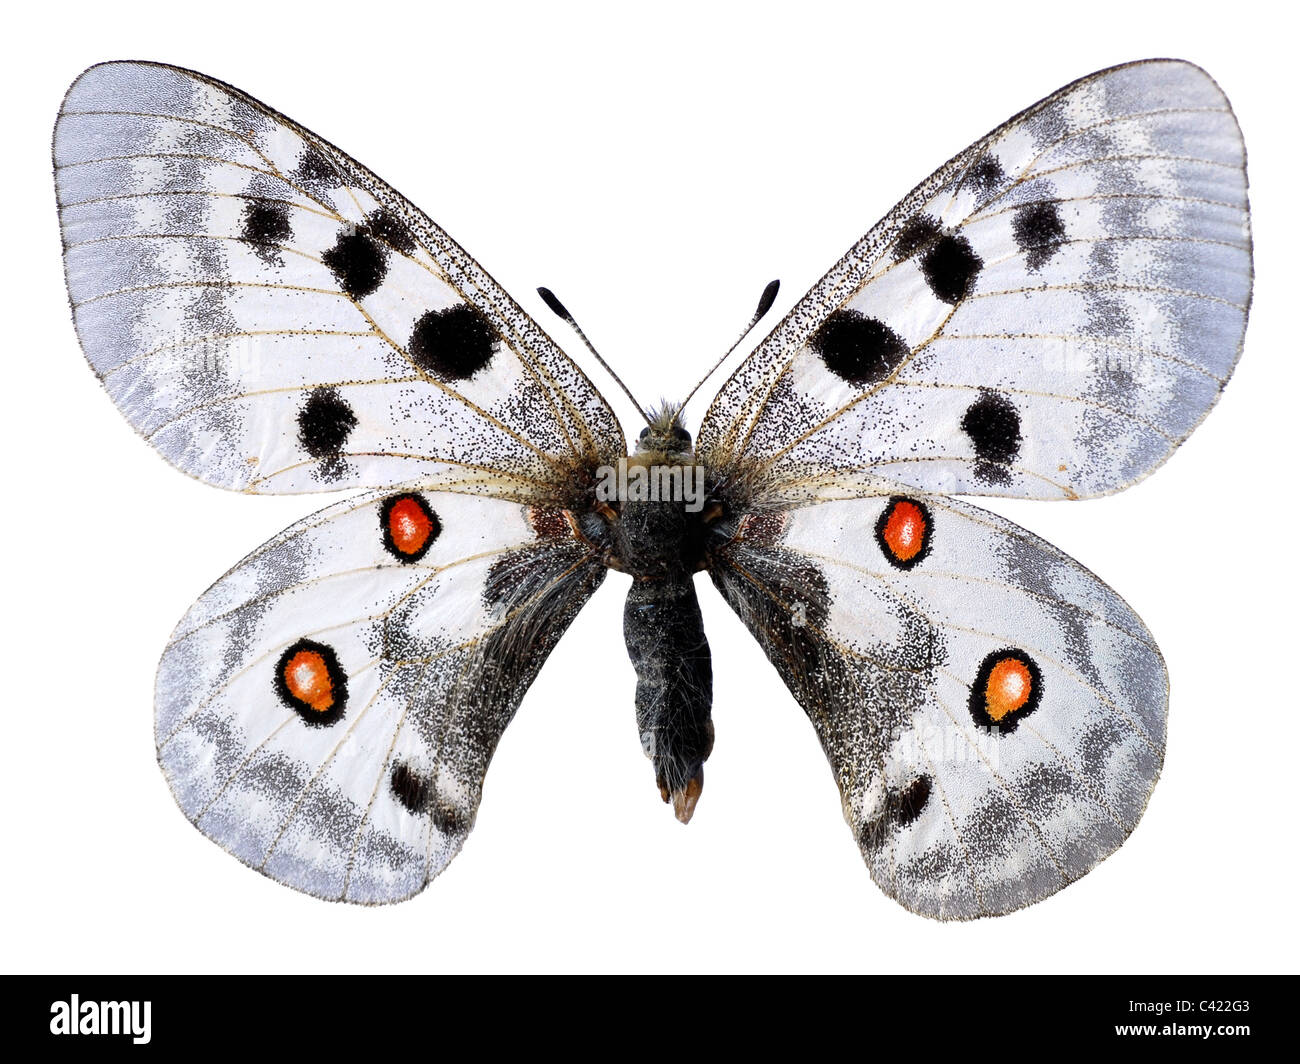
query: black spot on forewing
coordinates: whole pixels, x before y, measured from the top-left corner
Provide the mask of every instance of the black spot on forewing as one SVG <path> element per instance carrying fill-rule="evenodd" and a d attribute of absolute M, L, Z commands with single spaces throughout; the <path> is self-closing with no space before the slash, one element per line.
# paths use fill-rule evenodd
<path fill-rule="evenodd" d="M 410 356 L 419 368 L 445 381 L 468 380 L 489 364 L 498 350 L 499 341 L 490 324 L 482 314 L 467 304 L 460 304 L 443 310 L 426 312 L 415 324 L 409 343 Z"/>
<path fill-rule="evenodd" d="M 1015 210 L 1012 222 L 1013 235 L 1018 247 L 1026 253 L 1026 263 L 1030 271 L 1036 271 L 1053 257 L 1065 237 L 1065 227 L 1057 204 L 1054 200 L 1023 205 Z"/>
<path fill-rule="evenodd" d="M 996 157 L 986 153 L 970 169 L 965 178 L 965 183 L 976 189 L 981 196 L 989 194 L 999 188 L 1006 179 L 1005 173 L 1000 163 Z"/>
<path fill-rule="evenodd" d="M 332 273 L 345 293 L 354 300 L 363 298 L 374 292 L 380 285 L 387 271 L 387 250 L 366 232 L 345 232 L 340 234 L 335 245 L 322 255 L 322 260 Z"/>
<path fill-rule="evenodd" d="M 350 405 L 332 388 L 318 388 L 310 393 L 298 415 L 299 441 L 308 454 L 318 459 L 337 454 L 342 448 L 358 422 Z"/>
<path fill-rule="evenodd" d="M 388 209 L 380 209 L 370 215 L 366 224 L 366 230 L 371 236 L 403 253 L 408 254 L 415 250 L 416 243 L 408 228 Z"/>
<path fill-rule="evenodd" d="M 325 157 L 312 147 L 307 147 L 299 158 L 298 165 L 291 176 L 307 184 L 337 186 L 340 182 L 339 176 L 335 168 Z"/>
<path fill-rule="evenodd" d="M 966 237 L 957 235 L 946 235 L 933 244 L 920 259 L 922 272 L 936 299 L 954 305 L 968 294 L 983 264 Z"/>
<path fill-rule="evenodd" d="M 961 429 L 970 438 L 978 459 L 975 475 L 988 482 L 1003 484 L 1009 482 L 1009 473 L 1006 468 L 1018 455 L 1022 440 L 1020 416 L 1014 405 L 1004 396 L 986 389 L 962 416 Z"/>
<path fill-rule="evenodd" d="M 410 813 L 422 813 L 428 805 L 432 790 L 430 780 L 404 762 L 395 762 L 390 773 L 390 786 L 393 794 L 397 799 Z"/>
<path fill-rule="evenodd" d="M 881 381 L 889 377 L 908 354 L 910 350 L 904 340 L 882 322 L 853 310 L 840 310 L 831 314 L 813 336 L 809 343 L 830 371 L 852 385 L 861 386 Z"/>
<path fill-rule="evenodd" d="M 287 205 L 260 200 L 250 201 L 244 211 L 241 239 L 257 244 L 282 244 L 292 236 L 292 229 L 289 221 Z"/>
<path fill-rule="evenodd" d="M 240 238 L 248 243 L 255 254 L 268 265 L 277 266 L 283 265 L 283 259 L 280 253 L 282 247 L 292 236 L 292 228 L 289 219 L 287 205 L 264 200 L 253 200 L 246 206 L 243 216 L 243 225 Z"/>
<path fill-rule="evenodd" d="M 941 232 L 939 221 L 930 215 L 919 214 L 912 217 L 901 229 L 894 245 L 893 257 L 896 262 L 908 258 L 934 241 Z"/>

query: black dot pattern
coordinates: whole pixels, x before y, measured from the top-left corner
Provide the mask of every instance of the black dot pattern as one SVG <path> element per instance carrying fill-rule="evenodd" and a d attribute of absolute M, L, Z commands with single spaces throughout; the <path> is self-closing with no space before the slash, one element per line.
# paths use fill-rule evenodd
<path fill-rule="evenodd" d="M 333 247 L 322 254 L 322 260 L 330 270 L 345 293 L 354 300 L 370 295 L 378 288 L 387 272 L 387 252 L 383 246 L 366 232 L 343 232 Z"/>
<path fill-rule="evenodd" d="M 442 835 L 453 837 L 465 834 L 470 828 L 472 821 L 459 810 L 444 801 L 435 802 L 431 811 L 434 826 Z"/>
<path fill-rule="evenodd" d="M 313 457 L 322 458 L 337 454 L 343 447 L 358 421 L 350 405 L 332 388 L 319 388 L 311 392 L 298 414 L 299 440 L 304 450 Z"/>
<path fill-rule="evenodd" d="M 963 182 L 974 187 L 981 196 L 989 194 L 999 188 L 1006 180 L 1005 172 L 996 157 L 985 153 L 970 169 Z"/>
<path fill-rule="evenodd" d="M 445 381 L 468 380 L 488 365 L 498 351 L 499 341 L 490 324 L 478 311 L 465 303 L 442 310 L 426 312 L 415 324 L 409 343 L 409 354 L 419 368 Z"/>
<path fill-rule="evenodd" d="M 905 826 L 915 821 L 921 814 L 928 803 L 932 790 L 932 782 L 930 776 L 922 775 L 905 788 L 891 794 L 889 800 L 895 820 L 901 826 Z"/>
<path fill-rule="evenodd" d="M 1030 271 L 1037 271 L 1055 255 L 1066 235 L 1065 226 L 1057 204 L 1054 200 L 1022 205 L 1015 211 L 1012 221 L 1013 236 L 1018 247 L 1026 253 L 1026 263 Z"/>
<path fill-rule="evenodd" d="M 432 791 L 430 781 L 406 763 L 398 761 L 394 763 L 390 775 L 390 787 L 394 796 L 407 811 L 417 815 L 427 809 Z"/>
<path fill-rule="evenodd" d="M 884 380 L 892 374 L 911 351 L 905 341 L 882 322 L 853 310 L 840 310 L 831 314 L 810 340 L 812 348 L 830 371 L 852 385 L 860 387 Z"/>
<path fill-rule="evenodd" d="M 987 389 L 965 412 L 961 421 L 961 428 L 971 441 L 979 461 L 976 467 L 976 475 L 990 483 L 1006 483 L 1010 480 L 1007 467 L 1019 454 L 1022 441 L 1020 416 L 1014 405 L 1007 397 Z"/>
<path fill-rule="evenodd" d="M 940 222 L 930 215 L 918 214 L 905 223 L 895 241 L 893 256 L 895 261 L 901 261 L 910 257 L 929 245 L 941 234 Z"/>
<path fill-rule="evenodd" d="M 339 183 L 339 175 L 335 168 L 322 154 L 312 147 L 306 147 L 299 158 L 297 166 L 292 176 L 305 183 L 330 187 L 336 187 Z"/>
<path fill-rule="evenodd" d="M 981 258 L 976 254 L 968 239 L 963 236 L 945 235 L 932 244 L 921 258 L 921 270 L 931 290 L 937 299 L 955 305 L 969 293 L 983 265 Z"/>
<path fill-rule="evenodd" d="M 392 212 L 386 209 L 380 209 L 371 214 L 367 219 L 366 230 L 373 238 L 405 254 L 409 254 L 415 250 L 416 242 L 406 225 Z"/>
<path fill-rule="evenodd" d="M 883 805 L 876 814 L 860 826 L 858 840 L 861 847 L 870 852 L 876 852 L 887 843 L 897 829 L 908 825 L 917 820 L 928 804 L 933 790 L 933 782 L 930 776 L 921 775 L 902 788 L 890 788 L 886 790 Z"/>
<path fill-rule="evenodd" d="M 282 244 L 291 238 L 292 232 L 286 204 L 259 201 L 251 201 L 244 210 L 241 238 L 252 243 L 276 245 Z"/>

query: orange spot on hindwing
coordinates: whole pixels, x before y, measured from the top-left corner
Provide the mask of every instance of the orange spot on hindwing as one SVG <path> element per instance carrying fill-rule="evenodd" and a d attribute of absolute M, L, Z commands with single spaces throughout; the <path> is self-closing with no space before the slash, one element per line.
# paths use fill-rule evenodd
<path fill-rule="evenodd" d="M 977 724 L 997 729 L 1005 734 L 1014 730 L 1022 720 L 1037 709 L 1042 697 L 1043 683 L 1040 671 L 1031 657 L 1022 650 L 1007 648 L 989 655 L 983 660 L 971 689 L 969 708 Z"/>
<path fill-rule="evenodd" d="M 382 503 L 380 515 L 384 546 L 393 556 L 406 563 L 412 563 L 422 558 L 441 532 L 441 525 L 437 516 L 421 494 L 405 494 L 388 498 Z"/>
<path fill-rule="evenodd" d="M 918 501 L 902 497 L 892 497 L 877 522 L 875 530 L 877 541 L 887 561 L 895 567 L 904 570 L 912 568 L 918 564 L 928 555 L 931 545 L 932 520 L 928 508 Z"/>
<path fill-rule="evenodd" d="M 311 726 L 328 726 L 341 719 L 347 698 L 346 677 L 332 648 L 308 639 L 300 639 L 283 652 L 276 666 L 275 687 L 280 699 Z"/>

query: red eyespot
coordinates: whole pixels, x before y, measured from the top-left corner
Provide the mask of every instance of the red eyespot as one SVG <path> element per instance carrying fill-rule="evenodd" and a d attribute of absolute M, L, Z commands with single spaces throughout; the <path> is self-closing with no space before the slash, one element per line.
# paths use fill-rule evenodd
<path fill-rule="evenodd" d="M 1030 699 L 1033 688 L 1032 677 L 1024 661 L 1012 658 L 997 660 L 991 670 L 985 686 L 986 711 L 993 720 L 999 721 L 1008 714 L 1021 709 Z"/>
<path fill-rule="evenodd" d="M 877 540 L 887 560 L 898 569 L 911 569 L 928 554 L 931 543 L 931 521 L 928 509 L 915 500 L 899 497 L 891 499 L 876 525 Z"/>
<path fill-rule="evenodd" d="M 333 685 L 328 668 L 321 654 L 310 650 L 300 650 L 285 663 L 283 670 L 284 683 L 291 696 L 297 701 L 318 712 L 325 712 L 334 706 L 335 698 Z"/>
<path fill-rule="evenodd" d="M 1014 730 L 1020 722 L 1037 708 L 1041 700 L 1043 684 L 1042 677 L 1037 665 L 1028 655 L 1017 649 L 1009 648 L 988 655 L 981 664 L 971 691 L 970 710 L 977 723 L 1006 733 Z"/>
<path fill-rule="evenodd" d="M 276 664 L 275 688 L 282 702 L 297 713 L 308 724 L 314 726 L 328 726 L 341 719 L 347 699 L 346 676 L 333 649 L 326 645 L 307 639 L 300 639 L 285 650 Z"/>
<path fill-rule="evenodd" d="M 414 494 L 396 496 L 386 500 L 381 507 L 381 526 L 385 548 L 395 557 L 404 562 L 418 561 L 427 551 L 441 531 L 441 525 L 436 515 L 422 496 Z"/>

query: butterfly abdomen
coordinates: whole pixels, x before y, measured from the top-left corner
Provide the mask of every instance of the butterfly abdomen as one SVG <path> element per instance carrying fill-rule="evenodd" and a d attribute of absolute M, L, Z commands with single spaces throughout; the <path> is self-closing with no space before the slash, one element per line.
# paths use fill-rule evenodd
<path fill-rule="evenodd" d="M 624 630 L 628 653 L 637 675 L 636 698 L 637 723 L 644 751 L 654 764 L 656 780 L 665 802 L 671 802 L 678 820 L 689 822 L 702 789 L 703 765 L 713 745 L 711 658 L 692 578 L 688 578 L 633 582 L 625 605 Z"/>
<path fill-rule="evenodd" d="M 704 525 L 698 512 L 692 512 L 682 500 L 623 500 L 612 532 L 619 567 L 634 576 L 625 607 L 624 630 L 628 653 L 637 675 L 636 700 L 637 721 L 643 747 L 655 765 L 656 781 L 666 802 L 671 802 L 679 820 L 689 821 L 702 788 L 702 767 L 713 743 L 711 659 L 692 578 L 701 566 Z"/>

